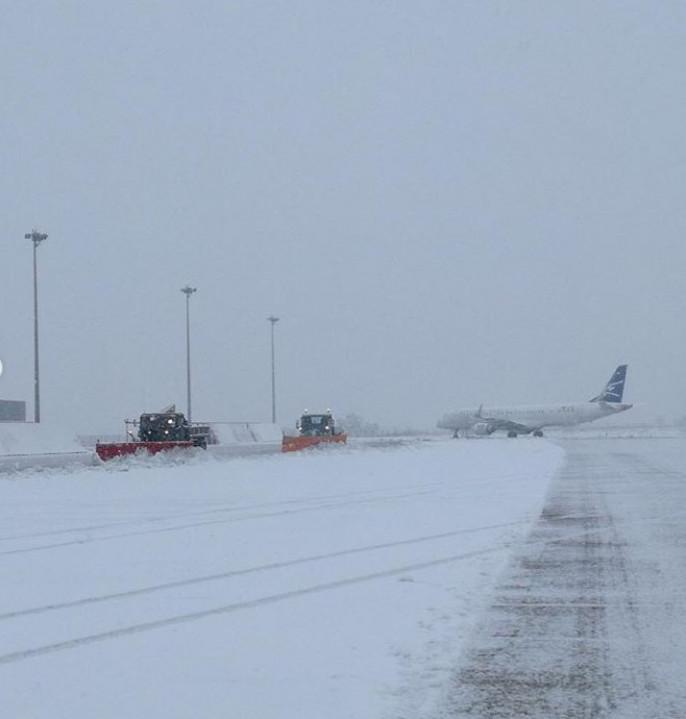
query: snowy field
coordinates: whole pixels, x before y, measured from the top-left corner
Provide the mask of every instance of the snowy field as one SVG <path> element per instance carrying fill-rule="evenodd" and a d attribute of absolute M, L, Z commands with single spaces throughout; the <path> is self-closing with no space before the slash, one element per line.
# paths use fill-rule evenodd
<path fill-rule="evenodd" d="M 503 571 L 539 516 L 549 485 L 563 462 L 564 452 L 550 441 L 433 441 L 398 447 L 335 450 L 219 462 L 203 457 L 177 466 L 168 459 L 65 472 L 53 470 L 0 477 L 0 578 L 0 707 L 5 718 L 100 719 L 111 717 L 305 719 L 418 717 L 441 705 L 457 662 Z"/>

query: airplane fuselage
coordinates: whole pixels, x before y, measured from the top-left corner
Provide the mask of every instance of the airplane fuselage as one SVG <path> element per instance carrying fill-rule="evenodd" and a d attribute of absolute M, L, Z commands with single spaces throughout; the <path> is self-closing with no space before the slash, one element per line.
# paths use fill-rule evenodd
<path fill-rule="evenodd" d="M 482 407 L 478 409 L 463 409 L 445 415 L 438 423 L 438 427 L 455 431 L 466 431 L 481 426 L 485 435 L 502 427 L 496 426 L 499 422 L 521 425 L 523 432 L 554 426 L 569 426 L 596 420 L 631 408 L 631 404 L 600 402 L 584 402 L 555 405 L 544 405 L 497 407 Z"/>

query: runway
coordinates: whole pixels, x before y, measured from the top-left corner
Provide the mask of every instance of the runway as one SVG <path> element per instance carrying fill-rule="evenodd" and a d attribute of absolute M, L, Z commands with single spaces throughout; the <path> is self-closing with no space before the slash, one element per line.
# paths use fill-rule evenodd
<path fill-rule="evenodd" d="M 686 624 L 682 615 L 686 592 L 686 441 L 681 439 L 563 441 L 567 462 L 551 484 L 542 513 L 499 581 L 491 603 L 461 659 L 448 688 L 439 713 L 441 717 L 534 717 L 667 719 L 686 716 Z"/>

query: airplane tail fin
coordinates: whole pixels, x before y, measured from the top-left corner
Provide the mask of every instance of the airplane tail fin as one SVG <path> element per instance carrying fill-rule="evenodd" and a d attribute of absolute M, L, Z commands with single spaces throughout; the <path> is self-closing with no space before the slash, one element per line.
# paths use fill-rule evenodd
<path fill-rule="evenodd" d="M 627 370 L 627 365 L 619 365 L 614 372 L 612 376 L 600 394 L 589 401 L 593 402 L 600 402 L 621 403 L 622 401 Z"/>

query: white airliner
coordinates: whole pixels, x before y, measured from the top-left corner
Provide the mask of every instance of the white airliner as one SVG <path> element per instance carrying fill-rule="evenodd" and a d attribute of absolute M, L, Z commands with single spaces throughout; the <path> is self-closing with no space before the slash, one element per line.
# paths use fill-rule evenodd
<path fill-rule="evenodd" d="M 444 416 L 436 425 L 440 428 L 453 430 L 454 437 L 472 435 L 483 436 L 490 435 L 499 430 L 506 431 L 509 437 L 531 433 L 535 436 L 543 436 L 543 427 L 568 426 L 591 421 L 630 409 L 634 405 L 622 403 L 623 394 L 626 377 L 627 365 L 619 365 L 601 393 L 588 402 L 556 405 L 500 407 L 458 410 Z"/>

